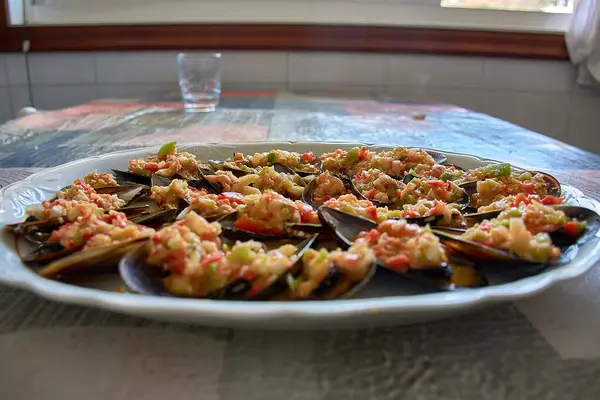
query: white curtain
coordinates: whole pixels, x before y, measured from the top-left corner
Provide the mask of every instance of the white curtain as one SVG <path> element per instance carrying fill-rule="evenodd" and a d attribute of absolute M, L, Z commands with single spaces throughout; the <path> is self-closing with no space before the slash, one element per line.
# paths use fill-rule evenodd
<path fill-rule="evenodd" d="M 578 83 L 585 85 L 600 85 L 600 0 L 579 0 L 574 12 L 571 22 L 569 30 L 566 35 L 566 41 L 571 61 L 578 66 Z"/>

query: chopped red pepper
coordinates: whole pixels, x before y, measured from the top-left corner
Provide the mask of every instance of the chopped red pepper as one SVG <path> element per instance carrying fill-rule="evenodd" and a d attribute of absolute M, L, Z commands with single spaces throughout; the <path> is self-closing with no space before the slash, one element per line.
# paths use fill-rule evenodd
<path fill-rule="evenodd" d="M 385 265 L 390 268 L 397 271 L 404 272 L 409 269 L 410 263 L 410 259 L 404 254 L 399 254 L 389 258 L 385 261 Z"/>
<path fill-rule="evenodd" d="M 211 254 L 205 259 L 201 262 L 200 266 L 203 268 L 207 267 L 208 265 L 214 263 L 212 262 L 217 262 L 221 260 L 224 256 L 225 255 L 221 252 L 216 252 Z"/>
<path fill-rule="evenodd" d="M 377 190 L 374 188 L 364 193 L 364 196 L 368 198 L 369 199 L 373 199 L 376 194 L 377 194 Z"/>
<path fill-rule="evenodd" d="M 377 208 L 374 206 L 370 206 L 366 208 L 366 215 L 375 222 L 377 219 Z"/>
<path fill-rule="evenodd" d="M 159 168 L 158 164 L 154 163 L 147 163 L 144 169 L 151 171 L 153 173 L 157 172 L 160 168 Z"/>
<path fill-rule="evenodd" d="M 558 198 L 553 196 L 547 195 L 541 201 L 542 204 L 547 205 L 554 205 L 563 203 L 564 199 L 562 198 Z"/>
<path fill-rule="evenodd" d="M 567 222 L 564 226 L 564 229 L 567 234 L 573 236 L 578 236 L 581 232 L 580 228 L 578 223 L 574 221 L 569 221 L 571 222 Z"/>
<path fill-rule="evenodd" d="M 306 152 L 301 155 L 301 159 L 306 162 L 312 162 L 315 158 L 315 157 L 312 152 Z"/>

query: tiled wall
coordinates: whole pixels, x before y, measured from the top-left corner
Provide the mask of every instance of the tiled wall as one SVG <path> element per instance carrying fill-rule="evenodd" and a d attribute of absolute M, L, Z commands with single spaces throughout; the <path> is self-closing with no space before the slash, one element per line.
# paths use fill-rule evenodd
<path fill-rule="evenodd" d="M 289 89 L 299 91 L 339 91 L 361 93 L 377 93 L 409 99 L 428 99 L 449 102 L 493 115 L 578 146 L 600 153 L 600 94 L 576 86 L 574 69 L 568 62 L 419 55 L 393 55 L 337 53 L 225 52 L 224 57 L 223 83 L 225 88 L 252 89 Z M 32 87 L 35 104 L 39 109 L 55 109 L 100 98 L 128 96 L 176 87 L 177 71 L 174 52 L 131 53 L 70 53 L 32 54 L 30 58 Z M 4 66 L 6 73 L 0 73 L 0 118 L 10 119 L 21 106 L 29 105 L 24 56 L 18 53 L 3 56 L 0 67 Z"/>

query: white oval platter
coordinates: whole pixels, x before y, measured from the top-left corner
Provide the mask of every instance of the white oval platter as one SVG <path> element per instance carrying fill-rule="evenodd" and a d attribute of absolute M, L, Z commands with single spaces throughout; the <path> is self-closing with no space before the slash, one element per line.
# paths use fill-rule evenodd
<path fill-rule="evenodd" d="M 572 262 L 517 281 L 475 290 L 425 294 L 411 294 L 411 287 L 399 279 L 382 278 L 371 283 L 360 298 L 328 301 L 282 302 L 250 302 L 167 298 L 118 293 L 97 287 L 77 286 L 41 278 L 24 266 L 15 252 L 13 238 L 3 232 L 0 238 L 0 283 L 25 289 L 51 300 L 100 308 L 120 313 L 157 319 L 226 327 L 239 327 L 257 329 L 321 329 L 362 328 L 374 326 L 408 324 L 448 317 L 498 303 L 507 302 L 535 294 L 558 282 L 577 277 L 588 271 L 600 257 L 600 239 L 595 237 L 580 248 L 578 254 Z M 112 153 L 75 161 L 31 175 L 26 179 L 0 189 L 0 227 L 23 219 L 26 207 L 52 197 L 56 191 L 92 170 L 127 169 L 128 160 L 156 153 L 157 148 L 146 148 Z M 200 160 L 227 158 L 235 151 L 248 153 L 278 149 L 303 152 L 312 150 L 315 154 L 361 145 L 348 143 L 276 142 L 243 142 L 241 143 L 182 145 L 178 149 L 195 153 Z M 466 168 L 473 168 L 497 161 L 461 154 L 445 152 L 449 163 Z M 562 185 L 568 202 L 600 211 L 600 204 L 574 188 Z M 394 146 L 374 146 L 375 150 L 389 149 Z"/>

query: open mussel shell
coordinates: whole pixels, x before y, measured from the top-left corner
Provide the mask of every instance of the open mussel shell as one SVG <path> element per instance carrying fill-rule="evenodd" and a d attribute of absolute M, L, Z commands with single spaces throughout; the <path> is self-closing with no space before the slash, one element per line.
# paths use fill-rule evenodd
<path fill-rule="evenodd" d="M 549 234 L 554 244 L 560 248 L 577 244 L 583 244 L 600 231 L 600 216 L 594 211 L 590 209 L 578 206 L 564 204 L 551 206 L 554 208 L 564 212 L 567 217 L 572 218 L 585 223 L 585 229 L 580 236 L 576 236 L 570 235 L 562 228 L 550 233 Z"/>
<path fill-rule="evenodd" d="M 112 169 L 112 172 L 116 179 L 120 184 L 135 183 L 143 185 L 150 186 L 151 184 L 151 176 L 145 176 L 134 174 L 130 172 L 126 171 Z"/>
<path fill-rule="evenodd" d="M 539 174 L 543 175 L 545 183 L 546 181 L 548 195 L 556 197 L 560 197 L 562 193 L 561 185 L 557 178 L 547 173 L 539 171 L 529 171 L 533 174 Z"/>
<path fill-rule="evenodd" d="M 469 222 L 476 223 L 482 222 L 484 220 L 490 220 L 495 218 L 498 217 L 503 210 L 492 210 L 494 211 L 489 211 L 478 213 L 469 213 L 463 214 L 463 217 L 469 221 Z"/>
<path fill-rule="evenodd" d="M 231 162 L 216 160 L 207 160 L 212 169 L 216 171 L 219 170 L 229 171 L 233 173 L 233 175 L 239 177 L 253 173 L 258 172 L 254 169 L 246 166 L 239 166 L 236 164 Z"/>
<path fill-rule="evenodd" d="M 160 268 L 147 263 L 148 253 L 148 249 L 146 245 L 142 244 L 135 247 L 120 260 L 119 265 L 119 273 L 128 291 L 138 294 L 143 294 L 148 295 L 174 297 L 173 295 L 166 291 L 163 281 L 165 274 Z"/>
<path fill-rule="evenodd" d="M 234 300 L 236 299 L 253 300 L 267 300 L 288 289 L 287 282 L 287 274 L 296 275 L 300 273 L 302 269 L 302 257 L 306 250 L 313 246 L 317 239 L 318 233 L 296 244 L 298 251 L 292 258 L 292 263 L 288 269 L 278 276 L 267 276 L 259 277 L 252 281 L 241 279 L 228 284 L 220 293 L 216 293 L 210 297 L 215 297 Z"/>
<path fill-rule="evenodd" d="M 38 270 L 38 275 L 48 278 L 52 278 L 84 270 L 94 270 L 108 268 L 116 268 L 120 259 L 134 247 L 148 238 L 141 238 L 125 242 L 122 242 L 107 246 L 93 249 L 75 252 L 65 257 L 58 259 Z"/>
<path fill-rule="evenodd" d="M 442 164 L 446 162 L 448 158 L 444 153 L 435 150 L 427 149 L 421 149 L 423 150 L 431 156 L 437 164 Z"/>
<path fill-rule="evenodd" d="M 318 210 L 318 214 L 322 224 L 329 227 L 334 233 L 336 237 L 343 247 L 347 248 L 351 246 L 353 242 L 361 232 L 366 232 L 372 229 L 377 229 L 378 225 L 374 222 L 363 218 L 357 217 L 329 207 L 322 206 Z"/>
<path fill-rule="evenodd" d="M 281 174 L 281 173 L 299 177 L 294 181 L 305 188 L 306 184 L 306 183 L 298 173 L 289 167 L 282 164 L 274 163 L 276 164 L 272 164 L 274 171 Z"/>
<path fill-rule="evenodd" d="M 334 232 L 339 241 L 347 247 L 351 246 L 353 242 L 361 232 L 365 232 L 377 228 L 377 224 L 372 221 L 350 215 L 341 211 L 325 207 L 319 208 L 319 217 L 322 219 L 323 223 L 328 225 Z M 452 270 L 448 264 L 444 264 L 439 266 L 420 270 L 412 269 L 406 272 L 402 272 L 389 268 L 383 262 L 375 261 L 377 266 L 387 269 L 404 277 L 412 281 L 431 287 L 437 287 L 441 290 L 450 290 L 448 281 L 452 275 Z"/>
<path fill-rule="evenodd" d="M 351 298 L 363 289 L 371 280 L 375 276 L 377 269 L 377 263 L 372 263 L 370 268 L 366 275 L 358 282 L 354 282 L 349 279 L 334 265 L 328 272 L 325 278 L 321 282 L 319 286 L 315 289 L 308 300 L 316 300 L 343 299 Z"/>
<path fill-rule="evenodd" d="M 497 269 L 517 271 L 523 273 L 523 276 L 536 274 L 555 262 L 542 263 L 532 260 L 520 257 L 511 253 L 475 242 L 464 239 L 457 235 L 442 231 L 434 227 L 432 230 L 440 239 L 446 247 L 468 259 L 479 267 L 491 267 Z"/>
<path fill-rule="evenodd" d="M 302 200 L 303 202 L 308 204 L 312 207 L 316 209 L 317 208 L 313 200 L 313 193 L 316 187 L 317 183 L 317 179 L 313 179 L 305 186 L 302 195 Z"/>
<path fill-rule="evenodd" d="M 179 210 L 175 208 L 171 209 L 162 209 L 154 212 L 146 213 L 130 219 L 133 222 L 139 225 L 142 225 L 158 229 L 168 224 L 172 223 L 176 220 Z"/>
<path fill-rule="evenodd" d="M 68 256 L 81 249 L 83 246 L 67 248 L 63 247 L 60 243 L 53 242 L 53 243 L 44 242 L 39 245 L 29 254 L 22 256 L 22 261 L 28 264 L 39 265 L 44 265 L 61 258 Z"/>
<path fill-rule="evenodd" d="M 287 225 L 285 230 L 279 234 L 260 233 L 238 229 L 235 225 L 238 218 L 238 211 L 231 212 L 233 213 L 228 214 L 217 220 L 221 225 L 223 231 L 223 235 L 227 238 L 233 240 L 247 241 L 248 240 L 267 241 L 278 240 L 288 238 L 299 238 L 304 239 L 309 237 L 310 233 L 305 232 L 302 230 L 298 230 L 294 228 L 287 229 Z M 303 224 L 295 224 L 296 227 L 303 227 Z"/>

